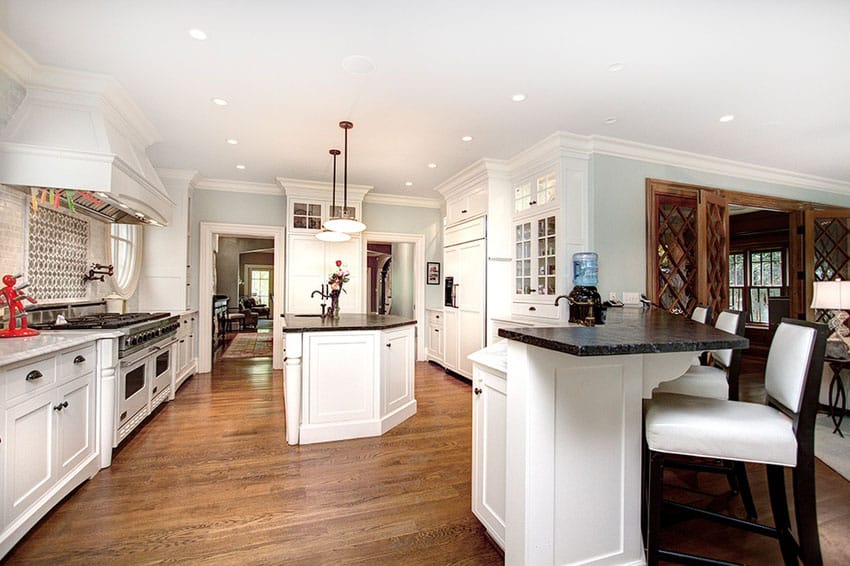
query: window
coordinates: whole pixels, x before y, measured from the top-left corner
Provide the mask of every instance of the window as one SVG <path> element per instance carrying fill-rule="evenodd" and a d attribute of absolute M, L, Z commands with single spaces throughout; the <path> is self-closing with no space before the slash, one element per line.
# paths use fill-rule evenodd
<path fill-rule="evenodd" d="M 270 279 L 271 271 L 268 269 L 250 269 L 250 290 L 251 294 L 256 300 L 258 304 L 269 304 L 270 288 Z"/>
<path fill-rule="evenodd" d="M 747 312 L 751 323 L 769 324 L 768 303 L 769 297 L 787 295 L 786 249 L 770 249 L 768 250 L 749 250 L 730 253 L 729 261 L 730 308 Z"/>
<path fill-rule="evenodd" d="M 142 232 L 139 226 L 127 224 L 112 224 L 110 230 L 111 250 L 111 263 L 113 267 L 113 284 L 115 288 L 115 292 L 123 298 L 128 298 L 134 293 L 138 280 L 141 257 Z"/>

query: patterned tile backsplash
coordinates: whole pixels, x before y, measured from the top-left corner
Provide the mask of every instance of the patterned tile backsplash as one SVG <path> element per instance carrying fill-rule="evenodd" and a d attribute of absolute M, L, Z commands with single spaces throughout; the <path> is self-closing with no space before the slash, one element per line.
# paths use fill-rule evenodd
<path fill-rule="evenodd" d="M 46 207 L 41 207 L 36 211 L 29 211 L 28 263 L 28 274 L 31 285 L 30 292 L 39 299 L 85 299 L 87 289 L 82 277 L 88 267 L 87 259 L 89 244 L 89 223 L 86 219 L 57 212 Z"/>

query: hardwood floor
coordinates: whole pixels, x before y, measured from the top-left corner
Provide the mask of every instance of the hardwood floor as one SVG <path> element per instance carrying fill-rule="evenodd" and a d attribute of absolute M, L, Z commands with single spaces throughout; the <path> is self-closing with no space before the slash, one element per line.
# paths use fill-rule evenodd
<path fill-rule="evenodd" d="M 118 451 L 112 467 L 101 471 L 44 519 L 6 558 L 7 564 L 146 564 L 164 562 L 254 565 L 258 564 L 489 565 L 503 562 L 470 510 L 471 423 L 470 386 L 449 376 L 433 365 L 418 363 L 416 370 L 417 415 L 382 437 L 295 447 L 285 445 L 281 372 L 273 372 L 266 360 L 225 360 L 217 363 L 212 374 L 196 375 Z M 740 531 L 730 531 L 703 521 L 680 521 L 665 531 L 664 544 L 756 565 L 780 563 L 776 541 Z M 850 482 L 817 462 L 818 509 L 825 564 L 850 564 Z M 668 481 L 679 488 L 666 490 L 680 499 L 704 501 L 714 508 L 741 512 L 740 498 L 730 496 L 724 479 L 681 471 Z M 751 465 L 749 474 L 761 519 L 770 522 L 763 467 Z M 759 395 L 758 370 L 743 376 L 745 395 Z"/>
<path fill-rule="evenodd" d="M 281 372 L 270 370 L 270 360 L 225 360 L 216 364 L 212 374 L 196 375 L 184 384 L 177 396 L 121 447 L 112 465 L 87 482 L 49 515 L 7 556 L 8 564 L 142 564 L 164 562 L 232 564 L 446 564 L 487 565 L 503 563 L 470 509 L 471 433 L 470 386 L 425 363 L 416 364 L 417 415 L 382 437 L 294 447 L 285 444 Z"/>

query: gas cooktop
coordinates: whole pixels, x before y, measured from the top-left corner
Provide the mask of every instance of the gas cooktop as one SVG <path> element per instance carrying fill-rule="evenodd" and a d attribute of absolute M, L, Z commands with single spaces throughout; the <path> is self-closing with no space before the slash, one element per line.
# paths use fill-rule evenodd
<path fill-rule="evenodd" d="M 158 313 L 127 313 L 123 314 L 113 313 L 102 313 L 89 315 L 77 318 L 68 319 L 65 323 L 61 323 L 51 322 L 47 323 L 29 324 L 30 327 L 42 330 L 63 330 L 86 329 L 113 329 L 122 328 L 145 322 L 156 320 L 171 316 L 166 312 L 160 312 Z"/>

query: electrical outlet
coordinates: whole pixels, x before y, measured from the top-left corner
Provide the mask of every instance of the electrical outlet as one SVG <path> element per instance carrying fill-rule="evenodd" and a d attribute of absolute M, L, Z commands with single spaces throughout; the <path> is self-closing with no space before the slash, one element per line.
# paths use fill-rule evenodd
<path fill-rule="evenodd" d="M 616 292 L 609 292 L 609 301 L 618 301 Z"/>
<path fill-rule="evenodd" d="M 640 292 L 623 292 L 623 303 L 628 304 L 640 304 Z"/>

